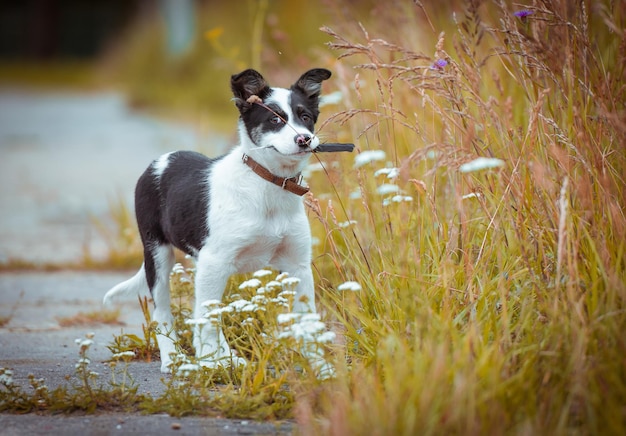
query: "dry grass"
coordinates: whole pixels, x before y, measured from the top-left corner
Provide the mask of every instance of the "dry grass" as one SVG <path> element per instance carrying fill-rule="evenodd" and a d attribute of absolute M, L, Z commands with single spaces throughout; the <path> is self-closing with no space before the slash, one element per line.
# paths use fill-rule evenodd
<path fill-rule="evenodd" d="M 87 326 L 100 324 L 113 325 L 119 325 L 124 324 L 119 320 L 120 312 L 119 308 L 114 310 L 100 310 L 89 312 L 79 312 L 73 316 L 65 317 L 57 317 L 57 321 L 61 327 L 66 327 Z"/>
<path fill-rule="evenodd" d="M 335 192 L 328 201 L 318 188 L 311 204 L 321 245 L 315 264 L 322 287 L 322 301 L 331 318 L 345 331 L 346 377 L 326 389 L 305 394 L 296 409 L 303 428 L 339 434 L 519 433 L 620 433 L 626 426 L 626 376 L 624 364 L 626 315 L 624 215 L 626 160 L 623 149 L 626 127 L 624 112 L 625 24 L 622 6 L 613 3 L 577 4 L 556 1 L 529 5 L 527 16 L 513 15 L 520 8 L 501 2 L 469 2 L 464 12 L 456 14 L 454 28 L 426 30 L 437 19 L 418 6 L 395 2 L 379 12 L 377 23 L 386 23 L 376 36 L 365 27 L 342 23 L 337 29 L 324 28 L 340 58 L 336 66 L 347 109 L 333 116 L 322 132 L 348 129 L 362 150 L 384 150 L 387 159 L 357 168 L 346 178 L 347 159 L 342 162 L 342 175 L 328 171 Z M 467 172 L 462 165 L 480 157 L 500 159 L 504 166 Z M 364 287 L 359 293 L 337 292 L 336 284 L 355 279 Z M 396 180 L 372 174 L 384 166 L 398 168 Z M 381 196 L 378 191 L 383 183 L 394 185 L 398 192 Z M 324 186 L 324 179 L 311 180 L 313 187 Z M 430 40 L 429 53 L 421 52 Z M 400 193 L 396 201 L 384 199 Z"/>

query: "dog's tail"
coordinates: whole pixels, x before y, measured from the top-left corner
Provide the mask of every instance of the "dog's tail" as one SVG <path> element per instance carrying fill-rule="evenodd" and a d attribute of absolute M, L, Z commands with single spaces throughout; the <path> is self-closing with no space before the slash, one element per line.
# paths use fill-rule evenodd
<path fill-rule="evenodd" d="M 103 299 L 104 305 L 109 305 L 111 304 L 120 297 L 125 297 L 135 295 L 147 295 L 149 292 L 144 266 L 143 263 L 139 271 L 134 276 L 110 289 L 105 295 Z"/>

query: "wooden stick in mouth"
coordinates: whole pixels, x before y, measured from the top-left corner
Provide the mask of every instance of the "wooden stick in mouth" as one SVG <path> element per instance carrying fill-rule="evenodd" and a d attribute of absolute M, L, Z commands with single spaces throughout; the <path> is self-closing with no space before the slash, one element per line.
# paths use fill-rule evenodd
<path fill-rule="evenodd" d="M 352 152 L 355 146 L 351 143 L 324 143 L 318 145 L 313 151 L 314 153 L 321 152 Z"/>

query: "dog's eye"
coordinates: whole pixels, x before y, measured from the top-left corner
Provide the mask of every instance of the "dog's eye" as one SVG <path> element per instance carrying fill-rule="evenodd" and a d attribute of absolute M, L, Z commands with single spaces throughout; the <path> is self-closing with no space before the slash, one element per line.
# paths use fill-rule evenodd
<path fill-rule="evenodd" d="M 310 122 L 312 120 L 310 116 L 308 114 L 304 113 L 300 115 L 301 120 L 306 123 Z"/>
<path fill-rule="evenodd" d="M 270 118 L 270 123 L 276 125 L 282 124 L 283 123 L 283 119 L 281 117 L 277 116 L 274 116 Z"/>

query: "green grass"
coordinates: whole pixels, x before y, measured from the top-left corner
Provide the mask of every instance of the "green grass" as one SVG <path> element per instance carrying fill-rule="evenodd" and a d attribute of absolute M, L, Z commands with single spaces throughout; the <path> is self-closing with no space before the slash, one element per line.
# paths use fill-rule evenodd
<path fill-rule="evenodd" d="M 383 150 L 386 159 L 355 167 L 353 155 L 322 155 L 327 170 L 309 176 L 313 195 L 306 198 L 316 245 L 314 264 L 320 313 L 337 338 L 325 355 L 336 366 L 335 380 L 318 381 L 306 359 L 287 343 L 272 348 L 264 341 L 261 330 L 279 332 L 275 312 L 253 316 L 245 324 L 241 313 L 221 319 L 232 345 L 252 363 L 244 370 L 219 372 L 203 370 L 173 376 L 164 397 L 144 404 L 145 410 L 183 415 L 193 413 L 269 419 L 294 417 L 302 434 L 623 434 L 626 430 L 626 335 L 626 250 L 624 120 L 626 97 L 623 79 L 626 18 L 620 5 L 608 2 L 578 3 L 559 1 L 537 5 L 526 19 L 512 14 L 521 7 L 499 2 L 447 2 L 444 8 L 423 9 L 408 2 L 395 2 L 376 8 L 375 21 L 362 12 L 362 27 L 347 18 L 324 29 L 338 58 L 322 55 L 323 64 L 335 72 L 331 84 L 344 94 L 340 107 L 322 109 L 321 137 L 356 142 L 358 151 Z M 480 157 L 496 158 L 498 167 L 465 172 L 463 165 Z M 189 342 L 182 342 L 179 364 L 193 363 Z M 174 301 L 180 316 L 189 316 L 187 297 Z M 339 290 L 341 283 L 357 281 L 361 290 Z M 382 168 L 397 168 L 397 178 L 374 173 Z M 229 284 L 229 294 L 238 293 L 239 277 Z M 380 194 L 381 185 L 392 185 L 397 192 Z"/>

